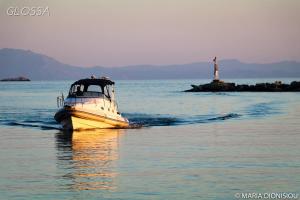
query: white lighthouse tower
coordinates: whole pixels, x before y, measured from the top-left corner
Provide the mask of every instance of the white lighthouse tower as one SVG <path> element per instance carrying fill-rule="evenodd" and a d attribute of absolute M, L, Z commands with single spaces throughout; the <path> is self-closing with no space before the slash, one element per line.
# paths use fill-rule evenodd
<path fill-rule="evenodd" d="M 213 82 L 219 82 L 219 68 L 217 62 L 217 58 L 216 56 L 213 60 L 214 64 L 214 77 Z"/>

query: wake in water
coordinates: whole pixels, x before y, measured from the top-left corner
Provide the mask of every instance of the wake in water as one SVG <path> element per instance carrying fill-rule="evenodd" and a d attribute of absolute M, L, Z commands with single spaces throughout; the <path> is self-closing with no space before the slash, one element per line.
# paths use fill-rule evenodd
<path fill-rule="evenodd" d="M 4 123 L 5 125 L 12 126 L 17 126 L 33 128 L 38 128 L 44 130 L 61 130 L 61 129 L 58 125 L 56 126 L 53 125 L 53 126 L 47 124 L 49 123 L 45 122 L 38 122 L 40 123 L 32 122 L 22 121 L 20 122 L 10 122 Z"/>
<path fill-rule="evenodd" d="M 15 110 L 11 109 L 7 108 L 7 109 L 1 111 L 0 121 L 0 125 L 13 126 L 25 127 L 32 128 L 36 128 L 44 130 L 51 130 L 55 129 L 59 131 L 60 127 L 53 118 L 53 113 L 54 113 L 56 109 L 35 109 L 27 110 L 29 109 Z"/>
<path fill-rule="evenodd" d="M 281 113 L 279 108 L 281 103 L 279 102 L 271 102 L 265 103 L 266 102 L 262 103 L 258 103 L 250 106 L 245 109 L 244 112 L 248 115 L 246 116 L 258 118 L 271 115 L 279 114 Z"/>
<path fill-rule="evenodd" d="M 153 114 L 139 113 L 126 113 L 122 114 L 130 121 L 130 128 L 154 127 L 157 126 L 171 126 L 186 125 L 208 123 L 214 123 L 223 121 L 227 120 L 238 119 L 245 119 L 258 118 L 281 113 L 276 102 L 271 103 L 258 103 L 250 106 L 241 111 L 242 114 L 234 113 L 223 114 L 209 115 L 196 115 L 192 116 L 182 115 L 178 116 L 170 115 Z M 60 130 L 61 126 L 52 118 L 56 110 L 54 109 L 36 109 L 34 110 L 25 110 L 21 113 L 15 112 L 5 112 L 0 118 L 0 125 L 13 126 L 19 126 L 23 127 L 36 128 L 44 130 Z"/>
<path fill-rule="evenodd" d="M 203 123 L 207 123 L 226 120 L 240 117 L 240 115 L 233 113 L 222 115 L 218 115 L 214 116 L 210 115 L 202 115 L 191 117 L 179 117 L 166 115 L 154 114 L 130 113 L 125 113 L 124 115 L 130 122 L 130 128 L 152 127 L 157 126 L 170 126 L 185 125 Z M 48 119 L 40 120 L 0 120 L 0 124 L 10 126 L 17 126 L 33 128 L 38 128 L 44 130 L 60 130 L 61 128 L 59 124 L 53 119 L 47 118 Z"/>
<path fill-rule="evenodd" d="M 229 119 L 236 118 L 240 117 L 241 115 L 234 113 L 227 114 L 221 115 L 200 115 L 191 117 L 185 116 L 187 117 L 179 117 L 166 115 L 152 114 L 153 115 L 148 114 L 132 113 L 134 114 L 125 113 L 124 116 L 127 117 L 132 125 L 138 125 L 142 127 L 164 126 L 170 126 L 185 125 L 194 124 L 205 123 L 209 123 L 213 121 L 221 121 Z"/>

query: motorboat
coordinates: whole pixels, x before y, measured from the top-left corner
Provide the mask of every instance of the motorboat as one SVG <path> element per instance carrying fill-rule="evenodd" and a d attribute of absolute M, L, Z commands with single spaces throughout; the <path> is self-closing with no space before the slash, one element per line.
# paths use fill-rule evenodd
<path fill-rule="evenodd" d="M 72 84 L 70 88 L 69 93 L 65 100 L 63 95 L 57 98 L 57 102 L 59 107 L 61 107 L 57 112 L 54 117 L 57 122 L 61 124 L 63 129 L 70 130 L 92 129 L 115 128 L 125 128 L 129 127 L 129 121 L 125 118 L 119 113 L 117 103 L 115 99 L 115 95 L 114 82 L 106 77 L 97 78 L 93 76 L 91 78 L 83 79 L 77 81 Z"/>

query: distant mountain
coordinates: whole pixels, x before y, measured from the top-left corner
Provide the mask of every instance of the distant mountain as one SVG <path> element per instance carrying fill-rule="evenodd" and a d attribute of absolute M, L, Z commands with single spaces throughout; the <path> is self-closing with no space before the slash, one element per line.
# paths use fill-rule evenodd
<path fill-rule="evenodd" d="M 0 79 L 11 77 L 24 76 L 29 78 L 32 80 L 71 80 L 88 77 L 93 74 L 97 76 L 108 76 L 114 79 L 175 79 L 198 78 L 212 78 L 213 67 L 211 62 L 204 62 L 176 65 L 166 65 L 162 66 L 154 65 L 142 65 L 118 67 L 103 67 L 99 66 L 91 67 L 83 67 L 64 64 L 50 57 L 27 50 L 3 48 L 5 49 L 0 49 Z M 268 64 L 243 63 L 237 60 L 222 60 L 219 62 L 220 70 L 220 78 L 260 78 L 293 77 L 300 77 L 300 63 L 291 61 L 286 61 Z"/>

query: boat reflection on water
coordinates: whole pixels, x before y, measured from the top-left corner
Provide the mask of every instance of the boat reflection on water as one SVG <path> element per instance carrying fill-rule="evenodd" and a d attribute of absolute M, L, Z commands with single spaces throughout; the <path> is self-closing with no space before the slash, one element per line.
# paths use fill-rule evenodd
<path fill-rule="evenodd" d="M 57 156 L 58 160 L 58 169 L 62 171 L 62 179 L 67 182 L 64 184 L 74 190 L 115 190 L 115 183 L 114 181 L 117 175 L 116 168 L 116 162 L 118 158 L 118 143 L 120 135 L 125 130 L 117 129 L 100 129 L 98 130 L 75 131 L 67 133 L 65 132 L 60 132 L 56 135 L 57 141 L 58 152 Z"/>

